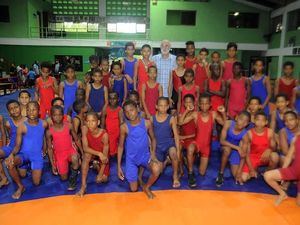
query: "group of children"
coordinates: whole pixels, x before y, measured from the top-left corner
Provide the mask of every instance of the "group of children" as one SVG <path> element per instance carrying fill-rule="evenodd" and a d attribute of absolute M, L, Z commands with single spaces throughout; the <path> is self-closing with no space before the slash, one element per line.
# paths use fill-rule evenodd
<path fill-rule="evenodd" d="M 19 93 L 19 100 L 9 100 L 6 105 L 10 118 L 4 122 L 0 116 L 2 139 L 2 146 L 0 150 L 0 159 L 5 161 L 9 173 L 18 188 L 12 197 L 17 200 L 25 190 L 21 178 L 25 176 L 29 164 L 32 171 L 32 179 L 35 186 L 40 183 L 44 161 L 43 157 L 48 156 L 53 174 L 69 182 L 68 190 L 75 190 L 80 169 L 81 172 L 81 187 L 77 194 L 82 197 L 86 192 L 88 171 L 91 167 L 97 171 L 96 183 L 105 183 L 109 181 L 110 168 L 109 164 L 111 156 L 117 158 L 117 175 L 122 180 L 126 179 L 129 183 L 131 191 L 137 191 L 140 186 L 150 199 L 155 196 L 150 189 L 166 166 L 172 164 L 173 174 L 173 188 L 178 188 L 186 165 L 188 173 L 188 184 L 192 188 L 197 186 L 194 170 L 195 159 L 199 156 L 199 174 L 204 177 L 209 163 L 212 141 L 219 139 L 222 151 L 221 164 L 215 183 L 219 188 L 224 182 L 224 171 L 229 161 L 232 174 L 237 183 L 243 184 L 251 178 L 258 176 L 258 168 L 265 165 L 268 171 L 264 173 L 265 181 L 280 194 L 277 204 L 287 197 L 285 191 L 290 183 L 279 184 L 279 180 L 300 180 L 300 146 L 298 117 L 300 96 L 297 80 L 293 76 L 293 63 L 287 61 L 283 67 L 283 75 L 275 83 L 275 101 L 276 109 L 270 113 L 269 104 L 272 94 L 270 79 L 264 73 L 264 61 L 258 58 L 253 65 L 254 74 L 249 79 L 244 76 L 241 62 L 237 62 L 237 44 L 229 43 L 227 47 L 228 58 L 222 62 L 218 52 L 211 53 L 211 62 L 207 62 L 208 50 L 203 48 L 196 57 L 194 42 L 190 41 L 186 44 L 186 55 L 176 55 L 177 67 L 170 73 L 168 97 L 163 97 L 163 86 L 157 82 L 158 70 L 151 58 L 151 47 L 146 44 L 141 47 L 141 60 L 133 57 L 135 50 L 134 43 L 127 43 L 125 47 L 126 56 L 123 60 L 113 62 L 109 71 L 109 61 L 103 58 L 100 65 L 96 57 L 91 57 L 91 70 L 87 74 L 83 83 L 76 79 L 74 66 L 68 65 L 65 69 L 66 79 L 58 85 L 50 73 L 50 67 L 45 63 L 41 63 L 41 75 L 36 81 L 35 98 L 32 102 L 30 93 L 24 90 Z M 0 188 L 9 184 L 1 162 L 0 167 Z M 150 175 L 146 183 L 143 180 L 144 169 L 149 169 Z M 300 194 L 298 194 L 296 203 L 300 204 Z M 126 167 L 121 164 L 124 158 Z M 9 140 L 6 144 L 6 133 Z M 284 168 L 275 170 L 279 166 Z M 298 181 L 298 193 L 300 188 Z"/>

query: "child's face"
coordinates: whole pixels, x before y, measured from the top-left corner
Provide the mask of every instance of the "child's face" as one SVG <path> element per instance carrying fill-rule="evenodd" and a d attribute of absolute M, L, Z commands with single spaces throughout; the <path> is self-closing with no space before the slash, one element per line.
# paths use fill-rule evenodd
<path fill-rule="evenodd" d="M 141 50 L 141 55 L 142 53 L 143 58 L 147 58 L 148 60 L 149 56 L 150 58 L 151 52 L 150 48 L 146 47 Z"/>
<path fill-rule="evenodd" d="M 238 76 L 242 74 L 241 73 L 242 71 L 240 66 L 237 65 L 233 67 L 233 72 L 234 76 Z"/>
<path fill-rule="evenodd" d="M 203 51 L 202 50 L 199 54 L 199 57 L 200 61 L 205 61 L 207 57 L 207 52 Z"/>
<path fill-rule="evenodd" d="M 128 120 L 133 121 L 137 119 L 138 115 L 138 111 L 136 107 L 132 105 L 127 105 L 127 107 L 126 105 L 124 109 L 125 113 L 125 114 Z"/>
<path fill-rule="evenodd" d="M 129 100 L 133 101 L 137 104 L 139 104 L 139 100 L 138 96 L 134 94 L 130 94 L 129 96 Z"/>
<path fill-rule="evenodd" d="M 215 53 L 214 54 L 213 53 L 211 57 L 212 61 L 212 62 L 217 63 L 220 61 L 220 57 L 219 54 Z"/>
<path fill-rule="evenodd" d="M 211 73 L 212 71 L 212 76 L 216 78 L 219 78 L 220 76 L 220 67 L 218 66 L 212 66 L 211 70 L 212 69 Z"/>
<path fill-rule="evenodd" d="M 211 103 L 209 98 L 200 98 L 200 101 L 199 106 L 201 111 L 206 113 L 207 112 L 208 112 L 211 106 Z"/>
<path fill-rule="evenodd" d="M 267 120 L 265 116 L 261 115 L 257 115 L 255 118 L 254 123 L 255 123 L 255 127 L 260 128 L 264 128 L 267 124 Z"/>
<path fill-rule="evenodd" d="M 262 62 L 260 61 L 256 61 L 256 63 L 254 65 L 254 69 L 256 73 L 259 73 L 263 71 L 264 67 Z"/>
<path fill-rule="evenodd" d="M 193 45 L 187 45 L 186 48 L 186 52 L 188 56 L 194 56 L 195 54 L 195 46 Z"/>
<path fill-rule="evenodd" d="M 64 102 L 60 100 L 55 100 L 57 101 L 53 102 L 53 106 L 60 106 L 64 108 Z"/>
<path fill-rule="evenodd" d="M 260 108 L 260 105 L 258 100 L 254 99 L 250 101 L 249 104 L 248 109 L 251 114 L 255 114 Z"/>
<path fill-rule="evenodd" d="M 82 89 L 77 89 L 76 94 L 75 95 L 77 100 L 85 100 L 85 91 Z"/>
<path fill-rule="evenodd" d="M 93 79 L 95 83 L 101 83 L 103 78 L 103 77 L 102 73 L 97 73 L 99 72 L 93 74 Z"/>
<path fill-rule="evenodd" d="M 176 60 L 176 62 L 178 66 L 179 67 L 183 67 L 185 63 L 185 58 L 183 57 L 178 57 Z"/>
<path fill-rule="evenodd" d="M 122 72 L 122 70 L 120 66 L 118 65 L 114 65 L 112 69 L 113 73 L 116 75 L 120 75 Z"/>
<path fill-rule="evenodd" d="M 296 128 L 297 126 L 298 128 L 298 119 L 292 114 L 286 114 L 284 117 L 285 125 L 287 128 L 291 130 Z"/>
<path fill-rule="evenodd" d="M 53 111 L 51 115 L 51 120 L 52 118 L 53 123 L 57 124 L 61 124 L 63 121 L 63 113 L 59 110 L 57 109 Z"/>
<path fill-rule="evenodd" d="M 134 55 L 135 49 L 133 46 L 128 46 L 125 51 L 125 54 L 126 52 L 127 56 L 131 56 L 132 57 Z"/>
<path fill-rule="evenodd" d="M 237 124 L 238 129 L 242 130 L 243 129 L 248 125 L 249 121 L 249 117 L 243 114 L 242 114 L 238 116 L 236 122 L 236 126 Z"/>
<path fill-rule="evenodd" d="M 34 120 L 38 118 L 39 114 L 39 110 L 37 106 L 35 104 L 31 103 L 30 105 L 30 102 L 27 106 L 27 117 L 32 120 Z"/>
<path fill-rule="evenodd" d="M 14 118 L 18 118 L 21 114 L 21 112 L 20 105 L 19 105 L 16 103 L 12 103 L 8 105 L 8 111 L 10 116 Z"/>
<path fill-rule="evenodd" d="M 227 50 L 227 54 L 229 58 L 235 58 L 237 53 L 237 50 L 233 47 L 232 47 Z"/>
<path fill-rule="evenodd" d="M 94 115 L 88 115 L 86 118 L 86 123 L 89 130 L 94 130 L 98 128 L 99 123 L 99 119 Z"/>
<path fill-rule="evenodd" d="M 101 63 L 101 67 L 104 72 L 108 72 L 109 70 L 109 62 L 107 60 L 103 60 Z"/>
<path fill-rule="evenodd" d="M 156 80 L 157 74 L 157 72 L 155 68 L 150 68 L 148 74 L 150 80 Z"/>
<path fill-rule="evenodd" d="M 19 96 L 19 101 L 21 105 L 25 106 L 30 102 L 30 98 L 28 94 L 26 93 L 21 93 L 20 98 Z"/>
<path fill-rule="evenodd" d="M 116 106 L 118 103 L 118 95 L 115 93 L 110 93 L 109 96 L 108 101 L 109 99 L 109 104 L 113 106 Z"/>
<path fill-rule="evenodd" d="M 284 75 L 291 76 L 293 73 L 293 67 L 288 65 L 289 66 L 285 66 L 283 69 L 283 71 Z"/>
<path fill-rule="evenodd" d="M 192 73 L 187 73 L 184 75 L 184 79 L 186 83 L 192 83 L 194 79 L 194 77 Z"/>
<path fill-rule="evenodd" d="M 278 110 L 282 110 L 286 109 L 289 103 L 284 97 L 278 97 L 276 100 L 276 107 Z"/>
<path fill-rule="evenodd" d="M 93 61 L 90 63 L 90 67 L 93 69 L 98 68 L 99 62 L 97 61 Z"/>
<path fill-rule="evenodd" d="M 163 113 L 163 114 L 167 113 L 168 108 L 169 110 L 169 105 L 167 101 L 163 100 L 161 100 L 157 103 L 156 108 L 159 113 Z"/>
<path fill-rule="evenodd" d="M 188 97 L 184 99 L 184 105 L 185 109 L 193 110 L 194 108 L 194 102 L 192 98 Z"/>
<path fill-rule="evenodd" d="M 75 77 L 75 72 L 72 68 L 68 68 L 66 71 L 66 75 L 67 79 L 74 79 Z"/>
<path fill-rule="evenodd" d="M 47 78 L 49 76 L 50 72 L 50 70 L 48 68 L 44 67 L 42 68 L 41 69 L 41 73 L 43 78 Z"/>

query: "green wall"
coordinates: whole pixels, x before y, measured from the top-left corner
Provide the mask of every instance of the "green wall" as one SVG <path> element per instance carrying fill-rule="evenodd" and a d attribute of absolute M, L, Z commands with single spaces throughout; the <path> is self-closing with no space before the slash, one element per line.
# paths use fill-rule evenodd
<path fill-rule="evenodd" d="M 267 71 L 270 76 L 272 79 L 276 79 L 277 77 L 277 73 L 278 63 L 279 57 L 275 56 L 277 57 L 271 57 L 271 61 L 268 66 L 269 66 L 269 70 Z"/>
<path fill-rule="evenodd" d="M 270 39 L 270 43 L 269 41 L 268 47 L 269 49 L 278 48 L 280 47 L 280 41 L 281 33 L 275 33 L 274 35 L 273 33 Z"/>
<path fill-rule="evenodd" d="M 178 1 L 157 1 L 157 5 L 151 4 L 150 11 L 150 40 L 159 40 L 166 39 L 180 41 L 192 40 L 197 41 L 203 41 L 226 42 L 233 41 L 247 43 L 264 43 L 266 42 L 262 36 L 268 33 L 269 19 L 269 14 L 266 12 L 240 4 L 231 0 L 211 0 L 207 3 L 201 3 Z M 228 28 L 228 11 L 251 12 L 256 12 L 260 13 L 260 21 L 258 29 L 242 29 Z M 196 26 L 180 26 L 174 25 L 170 26 L 166 25 L 167 9 L 180 10 L 197 10 L 196 21 Z"/>
<path fill-rule="evenodd" d="M 285 47 L 289 46 L 288 45 L 289 39 L 292 37 L 296 37 L 296 41 L 295 46 L 300 46 L 300 30 L 296 30 L 294 31 L 290 31 L 286 33 L 285 42 Z"/>

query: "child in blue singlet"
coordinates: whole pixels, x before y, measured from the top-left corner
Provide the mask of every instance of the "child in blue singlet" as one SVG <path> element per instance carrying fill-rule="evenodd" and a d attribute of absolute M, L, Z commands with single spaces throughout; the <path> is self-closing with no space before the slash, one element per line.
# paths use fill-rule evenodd
<path fill-rule="evenodd" d="M 292 108 L 297 111 L 298 114 L 300 114 L 300 85 L 296 86 L 293 90 L 291 104 Z"/>
<path fill-rule="evenodd" d="M 15 183 L 17 184 L 18 188 L 12 196 L 15 199 L 19 199 L 24 191 L 25 191 L 25 187 L 22 183 L 20 175 L 22 176 L 26 175 L 27 164 L 30 164 L 32 172 L 32 179 L 34 185 L 39 185 L 41 180 L 43 165 L 42 149 L 43 147 L 44 132 L 48 125 L 46 121 L 39 119 L 39 104 L 35 101 L 30 101 L 27 107 L 27 121 L 26 121 L 18 126 L 15 146 L 10 154 L 5 161 L 7 167 L 10 175 Z M 19 175 L 17 168 L 19 167 L 20 174 Z"/>
<path fill-rule="evenodd" d="M 122 73 L 122 66 L 120 62 L 121 61 L 115 61 L 114 63 L 113 61 L 111 68 L 112 76 L 110 79 L 110 89 L 118 94 L 118 105 L 121 106 L 122 106 L 125 101 L 127 97 L 127 81 L 125 77 Z"/>
<path fill-rule="evenodd" d="M 126 57 L 123 58 L 121 62 L 122 63 L 123 73 L 125 75 L 128 85 L 128 91 L 130 91 L 134 90 L 133 80 L 134 74 L 134 70 L 136 66 L 137 60 L 134 56 L 135 51 L 135 47 L 133 42 L 127 42 L 125 46 L 125 51 Z"/>
<path fill-rule="evenodd" d="M 120 136 L 118 150 L 118 175 L 119 179 L 124 180 L 126 176 L 126 178 L 129 183 L 131 192 L 136 192 L 138 189 L 138 184 L 140 184 L 143 190 L 150 199 L 155 197 L 150 188 L 158 178 L 162 167 L 161 163 L 157 159 L 155 154 L 156 150 L 156 141 L 154 135 L 151 121 L 142 118 L 138 116 L 138 112 L 136 103 L 132 101 L 128 100 L 123 104 L 123 109 L 128 120 L 120 126 Z M 138 179 L 138 173 L 139 167 L 150 168 L 150 176 L 146 184 L 143 183 L 143 181 Z M 125 154 L 125 175 L 124 175 L 121 163 L 124 149 L 124 146 L 126 150 Z M 151 146 L 150 147 L 149 138 L 150 137 Z"/>
<path fill-rule="evenodd" d="M 73 106 L 74 102 L 77 101 L 85 101 L 86 98 L 85 89 L 81 88 L 78 88 L 76 91 L 75 96 L 75 100 L 71 106 L 69 107 L 68 112 L 67 114 L 73 119 L 77 114 L 74 109 Z"/>
<path fill-rule="evenodd" d="M 240 143 L 244 136 L 248 132 L 246 128 L 250 121 L 250 117 L 251 117 L 250 113 L 246 111 L 243 111 L 237 116 L 236 121 L 228 120 L 223 127 L 221 134 L 220 141 L 222 147 L 223 153 L 222 151 L 221 166 L 218 175 L 216 179 L 216 186 L 220 187 L 224 181 L 223 174 L 228 161 L 229 160 L 231 167 L 231 173 L 235 179 L 239 169 L 241 170 L 240 165 L 240 156 L 243 154 Z"/>
<path fill-rule="evenodd" d="M 15 146 L 18 126 L 26 120 L 26 118 L 21 115 L 21 107 L 19 102 L 15 100 L 10 100 L 6 103 L 6 107 L 10 116 L 7 121 L 6 120 L 4 126 L 9 136 L 9 142 L 6 146 L 6 142 L 3 142 L 3 146 L 0 149 L 0 175 L 1 179 L 0 184 L 0 188 L 9 184 L 8 178 L 6 176 L 3 169 L 2 162 L 6 157 L 8 157 L 13 150 Z M 6 137 L 5 133 L 6 132 L 2 133 L 3 137 Z"/>
<path fill-rule="evenodd" d="M 156 140 L 156 155 L 159 161 L 165 164 L 168 156 L 169 156 L 172 164 L 173 170 L 173 188 L 177 188 L 181 186 L 180 185 L 178 174 L 178 169 L 179 161 L 178 157 L 179 153 L 179 136 L 177 130 L 177 122 L 175 118 L 171 115 L 167 113 L 169 106 L 169 99 L 165 97 L 159 97 L 156 105 L 157 111 L 155 115 L 151 119 L 153 123 L 153 127 L 154 133 Z"/>
<path fill-rule="evenodd" d="M 72 105 L 75 100 L 76 96 L 76 91 L 78 88 L 82 88 L 83 86 L 82 82 L 76 79 L 75 72 L 75 67 L 71 64 L 70 64 L 66 66 L 65 71 L 66 76 L 66 80 L 60 82 L 59 87 L 59 96 L 64 99 L 64 114 L 67 114 L 68 110 Z"/>
<path fill-rule="evenodd" d="M 88 84 L 86 88 L 86 101 L 91 107 L 94 112 L 95 112 L 99 115 L 101 114 L 102 110 L 108 103 L 108 91 L 107 87 L 102 84 L 103 75 L 101 70 L 97 68 L 93 70 L 93 73 L 92 78 L 94 82 L 92 84 Z"/>
<path fill-rule="evenodd" d="M 279 94 L 275 97 L 276 109 L 271 115 L 271 119 L 270 128 L 276 132 L 277 133 L 283 128 L 285 127 L 285 123 L 283 117 L 285 113 L 286 112 L 290 110 L 288 107 L 289 102 L 287 96 L 284 94 Z"/>
<path fill-rule="evenodd" d="M 254 63 L 254 71 L 255 71 L 254 75 L 250 78 L 251 86 L 251 97 L 255 96 L 261 99 L 262 108 L 268 117 L 269 115 L 269 103 L 271 96 L 271 86 L 269 76 L 267 76 L 263 74 L 264 66 L 264 61 L 261 59 L 256 59 Z"/>

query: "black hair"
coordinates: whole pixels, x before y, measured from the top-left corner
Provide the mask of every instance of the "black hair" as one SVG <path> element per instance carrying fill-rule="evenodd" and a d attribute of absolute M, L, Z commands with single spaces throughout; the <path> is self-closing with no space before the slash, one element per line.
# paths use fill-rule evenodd
<path fill-rule="evenodd" d="M 258 58 L 254 60 L 253 64 L 257 64 L 255 63 L 260 62 L 264 65 L 262 66 L 265 66 L 265 62 L 262 58 Z"/>
<path fill-rule="evenodd" d="M 51 102 L 51 106 L 53 106 L 54 105 L 56 101 L 61 101 L 64 105 L 64 100 L 60 97 L 56 97 L 54 98 L 53 98 Z"/>
<path fill-rule="evenodd" d="M 133 47 L 134 50 L 135 48 L 135 46 L 133 42 L 127 42 L 125 45 L 125 49 L 127 49 L 127 47 Z"/>
<path fill-rule="evenodd" d="M 109 99 L 109 95 L 112 94 L 116 94 L 119 98 L 119 94 L 115 91 L 111 90 L 113 91 L 109 91 L 108 93 L 108 97 Z"/>
<path fill-rule="evenodd" d="M 151 51 L 151 46 L 149 44 L 144 44 L 141 48 L 142 51 L 144 48 L 149 48 Z"/>
<path fill-rule="evenodd" d="M 176 60 L 181 57 L 185 59 L 185 55 L 183 54 L 179 54 L 176 56 Z"/>
<path fill-rule="evenodd" d="M 100 73 L 102 75 L 103 74 L 101 69 L 100 68 L 96 68 L 92 70 L 92 76 L 96 75 L 94 74 L 96 73 Z"/>
<path fill-rule="evenodd" d="M 298 117 L 297 113 L 291 110 L 290 110 L 286 112 L 285 111 L 284 116 L 291 114 L 289 115 L 294 115 L 292 116 L 296 119 L 298 119 Z"/>
<path fill-rule="evenodd" d="M 283 99 L 284 97 L 285 101 L 289 101 L 288 96 L 287 95 L 283 93 L 280 93 L 275 96 L 275 101 L 277 101 L 277 99 L 282 97 Z"/>
<path fill-rule="evenodd" d="M 48 70 L 51 70 L 51 64 L 48 62 L 42 62 L 40 66 L 42 70 L 42 68 L 48 68 Z"/>
<path fill-rule="evenodd" d="M 61 106 L 55 105 L 56 106 L 52 106 L 51 109 L 51 116 L 53 114 L 55 110 L 59 110 L 63 116 L 64 114 L 64 110 Z"/>
<path fill-rule="evenodd" d="M 120 61 L 118 59 L 117 61 L 113 61 L 111 67 L 111 72 L 113 69 L 115 65 L 116 67 L 116 65 L 120 67 L 121 69 L 122 67 L 122 65 Z"/>
<path fill-rule="evenodd" d="M 288 61 L 283 64 L 283 68 L 287 67 L 288 66 L 292 67 L 293 69 L 294 67 L 294 63 L 290 61 Z"/>
<path fill-rule="evenodd" d="M 199 103 L 201 99 L 205 98 L 209 99 L 210 102 L 211 98 L 210 95 L 206 93 L 202 93 L 199 98 Z"/>
<path fill-rule="evenodd" d="M 87 105 L 87 103 L 83 100 L 76 100 L 73 104 L 72 106 L 74 111 L 78 114 L 80 113 L 81 109 Z"/>
<path fill-rule="evenodd" d="M 195 99 L 194 95 L 190 94 L 186 94 L 183 99 L 184 99 L 184 100 L 188 98 L 192 99 L 193 103 L 195 100 Z"/>
<path fill-rule="evenodd" d="M 166 101 L 168 105 L 169 103 L 169 99 L 166 97 L 162 96 L 158 98 L 156 104 L 159 105 L 157 104 L 161 101 Z"/>
<path fill-rule="evenodd" d="M 91 55 L 90 57 L 89 55 L 89 60 L 90 64 L 94 62 L 99 62 L 99 57 L 95 55 Z"/>
<path fill-rule="evenodd" d="M 149 74 L 150 69 L 155 69 L 157 74 L 157 67 L 153 65 L 152 65 L 148 67 L 148 72 Z"/>
<path fill-rule="evenodd" d="M 67 69 L 73 69 L 71 70 L 75 71 L 75 66 L 72 64 L 67 64 L 65 67 L 65 71 L 69 70 Z"/>
<path fill-rule="evenodd" d="M 251 115 L 248 111 L 244 110 L 240 112 L 239 115 L 243 115 L 247 116 L 249 120 L 251 119 Z"/>
<path fill-rule="evenodd" d="M 206 48 L 201 48 L 199 52 L 199 53 L 204 52 L 208 53 L 206 54 L 208 55 L 209 54 L 209 50 Z"/>
<path fill-rule="evenodd" d="M 237 61 L 233 63 L 233 67 L 238 66 L 242 69 L 243 69 L 243 64 L 240 62 Z"/>
<path fill-rule="evenodd" d="M 107 61 L 109 64 L 109 59 L 105 57 L 104 56 L 101 60 L 101 63 L 105 61 Z"/>
<path fill-rule="evenodd" d="M 193 69 L 189 68 L 185 70 L 184 75 L 184 76 L 188 74 L 192 74 L 193 78 L 195 76 L 194 71 Z"/>
<path fill-rule="evenodd" d="M 123 108 L 124 110 L 126 106 L 131 105 L 136 108 L 137 108 L 137 105 L 134 101 L 130 100 L 126 100 L 124 104 L 123 103 Z"/>
<path fill-rule="evenodd" d="M 35 105 L 35 107 L 37 107 L 39 111 L 40 107 L 40 106 L 38 102 L 36 101 L 30 101 L 27 106 L 27 107 L 31 104 Z"/>
<path fill-rule="evenodd" d="M 195 45 L 194 41 L 190 41 L 192 40 L 188 41 L 185 43 L 186 46 L 191 45 L 195 46 Z"/>
<path fill-rule="evenodd" d="M 89 116 L 94 116 L 98 121 L 99 119 L 99 117 L 97 113 L 93 111 L 89 112 L 88 112 L 86 116 L 86 118 Z"/>
<path fill-rule="evenodd" d="M 258 104 L 261 104 L 261 99 L 260 98 L 256 96 L 252 96 L 252 98 L 251 96 L 248 102 L 249 105 L 252 100 L 256 100 L 260 103 Z"/>
<path fill-rule="evenodd" d="M 6 107 L 8 111 L 8 109 L 9 105 L 15 103 L 20 106 L 20 104 L 17 100 L 13 99 L 10 100 L 6 102 Z"/>
<path fill-rule="evenodd" d="M 220 58 L 221 56 L 220 52 L 216 51 L 215 51 L 211 53 L 211 57 L 215 54 L 217 54 Z"/>
<path fill-rule="evenodd" d="M 256 113 L 254 118 L 257 118 L 259 116 L 264 116 L 267 121 L 268 118 L 266 114 L 263 110 L 260 110 Z"/>
<path fill-rule="evenodd" d="M 22 90 L 20 91 L 18 96 L 19 96 L 20 99 L 21 95 L 21 94 L 25 93 L 26 94 L 30 97 L 28 98 L 31 98 L 31 95 L 29 91 L 25 90 Z"/>
<path fill-rule="evenodd" d="M 139 91 L 133 90 L 129 92 L 128 96 L 129 96 L 133 95 L 137 97 L 139 101 L 140 96 L 138 92 Z"/>
<path fill-rule="evenodd" d="M 227 50 L 228 50 L 233 47 L 233 49 L 234 47 L 237 52 L 238 47 L 236 43 L 234 42 L 229 42 L 227 45 Z"/>

